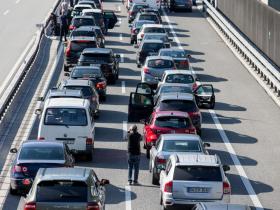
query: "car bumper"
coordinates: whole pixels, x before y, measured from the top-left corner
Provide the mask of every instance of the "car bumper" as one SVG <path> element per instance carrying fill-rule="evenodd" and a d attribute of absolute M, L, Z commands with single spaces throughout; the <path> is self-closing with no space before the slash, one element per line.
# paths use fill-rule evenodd
<path fill-rule="evenodd" d="M 27 177 L 23 177 L 25 178 L 11 178 L 10 181 L 10 185 L 13 190 L 17 190 L 21 192 L 28 193 L 28 192 L 30 189 L 32 185 L 33 178 Z M 31 181 L 32 182 L 28 185 L 24 185 L 23 183 L 23 180 L 25 180 L 26 179 L 30 179 Z"/>
<path fill-rule="evenodd" d="M 97 89 L 98 95 L 101 96 L 105 96 L 106 94 L 106 89 Z"/>
<path fill-rule="evenodd" d="M 175 3 L 174 8 L 179 9 L 191 9 L 192 7 L 192 5 L 190 4 L 176 4 Z"/>

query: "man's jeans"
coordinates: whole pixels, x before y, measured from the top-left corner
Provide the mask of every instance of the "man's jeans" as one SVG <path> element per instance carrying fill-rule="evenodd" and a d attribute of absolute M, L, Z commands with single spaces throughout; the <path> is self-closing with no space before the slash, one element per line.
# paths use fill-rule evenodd
<path fill-rule="evenodd" d="M 128 154 L 128 181 L 132 181 L 132 174 L 134 168 L 134 179 L 133 181 L 138 181 L 139 170 L 140 156 L 141 155 L 134 155 Z"/>

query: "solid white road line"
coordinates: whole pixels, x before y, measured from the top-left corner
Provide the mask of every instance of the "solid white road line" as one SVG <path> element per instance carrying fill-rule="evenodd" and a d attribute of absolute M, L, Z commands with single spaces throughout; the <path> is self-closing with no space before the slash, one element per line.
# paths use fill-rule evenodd
<path fill-rule="evenodd" d="M 250 182 L 237 156 L 235 151 L 232 146 L 225 132 L 222 127 L 216 114 L 214 110 L 209 110 L 209 112 L 222 139 L 226 147 L 226 148 L 230 155 L 232 159 L 240 177 L 246 189 L 248 194 L 254 205 L 258 210 L 262 210 L 264 208 L 263 207 Z M 170 23 L 170 21 L 165 11 L 163 9 L 163 12 L 165 19 L 168 24 L 171 31 L 177 44 L 180 49 L 183 49 L 177 36 L 175 32 L 174 31 L 173 27 Z"/>
<path fill-rule="evenodd" d="M 20 1 L 21 0 L 16 0 L 15 4 L 16 3 L 17 5 Z"/>
<path fill-rule="evenodd" d="M 7 15 L 10 11 L 11 10 L 6 10 L 3 14 L 3 15 Z"/>
<path fill-rule="evenodd" d="M 126 210 L 131 210 L 131 187 L 129 186 L 125 186 L 125 198 Z"/>
<path fill-rule="evenodd" d="M 122 93 L 125 94 L 126 92 L 126 90 L 125 87 L 126 89 L 125 85 L 125 81 L 122 81 Z"/>
<path fill-rule="evenodd" d="M 123 39 L 122 33 L 120 33 L 119 38 L 121 42 Z"/>
<path fill-rule="evenodd" d="M 123 121 L 123 140 L 126 140 L 127 136 L 127 132 L 128 130 L 127 125 L 128 127 L 127 122 L 128 121 Z"/>
<path fill-rule="evenodd" d="M 120 61 L 122 64 L 124 61 L 124 54 L 120 54 L 120 58 L 121 56 Z"/>
<path fill-rule="evenodd" d="M 121 7 L 122 6 L 118 5 L 117 10 L 119 13 L 121 11 Z"/>

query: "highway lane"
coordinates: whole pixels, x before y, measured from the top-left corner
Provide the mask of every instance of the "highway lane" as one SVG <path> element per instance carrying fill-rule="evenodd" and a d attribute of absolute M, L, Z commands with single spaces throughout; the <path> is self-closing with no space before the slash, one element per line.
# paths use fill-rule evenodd
<path fill-rule="evenodd" d="M 48 0 L 44 1 L 32 0 L 5 0 L 1 1 L 0 14 L 0 48 L 1 46 L 0 54 L 1 60 L 0 67 L 1 71 L 0 82 L 1 86 L 6 78 L 21 55 L 37 30 L 36 24 L 43 22 L 52 7 L 57 0 Z"/>
<path fill-rule="evenodd" d="M 193 57 L 192 62 L 202 82 L 213 83 L 216 89 L 217 100 L 216 113 L 253 187 L 263 206 L 268 209 L 278 209 L 279 183 L 275 174 L 279 174 L 279 165 L 276 161 L 279 157 L 279 144 L 276 139 L 279 134 L 277 127 L 279 120 L 279 109 L 234 56 L 199 12 L 195 11 L 191 14 L 177 13 L 169 13 L 169 18 L 183 47 L 191 53 Z M 111 184 L 107 189 L 106 209 L 147 209 L 151 210 L 160 209 L 159 202 L 159 193 L 158 186 L 151 185 L 151 177 L 148 171 L 148 163 L 143 153 L 141 163 L 140 182 L 142 186 L 131 186 L 131 193 L 126 193 L 127 186 L 126 143 L 123 139 L 123 129 L 127 116 L 128 95 L 135 87 L 140 78 L 140 69 L 136 69 L 135 58 L 135 49 L 129 45 L 129 31 L 127 26 L 126 13 L 122 5 L 122 12 L 117 15 L 122 19 L 121 25 L 107 36 L 107 47 L 112 47 L 116 52 L 124 55 L 124 61 L 121 65 L 120 79 L 117 84 L 109 88 L 108 100 L 101 107 L 101 115 L 96 124 L 96 147 L 93 162 L 85 162 L 81 160 L 77 162 L 79 166 L 93 167 L 99 176 L 111 179 Z M 253 205 L 236 170 L 213 120 L 208 111 L 203 109 L 203 140 L 211 143 L 211 153 L 216 153 L 220 155 L 223 162 L 231 165 L 232 169 L 228 174 L 233 188 L 232 203 L 245 203 Z M 19 197 L 9 196 L 6 203 L 5 209 L 16 209 Z M 111 2 L 104 7 L 115 9 L 119 3 Z M 32 130 L 31 138 L 36 138 L 38 122 Z M 131 195 L 131 202 L 125 202 L 126 195 Z M 123 36 L 120 41 L 120 32 Z M 125 88 L 121 85 L 125 83 Z"/>

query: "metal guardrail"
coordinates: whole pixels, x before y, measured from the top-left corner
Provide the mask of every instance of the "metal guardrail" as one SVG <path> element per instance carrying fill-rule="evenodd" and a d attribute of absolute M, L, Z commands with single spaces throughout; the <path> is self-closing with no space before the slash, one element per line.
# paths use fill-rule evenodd
<path fill-rule="evenodd" d="M 203 0 L 203 11 L 206 11 L 216 23 L 220 29 L 231 43 L 243 57 L 251 66 L 263 79 L 277 95 L 279 98 L 280 94 L 280 74 L 279 69 L 275 66 L 269 61 L 241 34 L 234 28 L 232 24 L 215 9 L 207 0 Z"/>
<path fill-rule="evenodd" d="M 17 67 L 15 71 L 11 76 L 11 78 L 3 88 L 1 93 L 0 94 L 0 124 L 9 106 L 13 100 L 27 74 L 30 67 L 36 58 L 36 56 L 38 52 L 40 43 L 47 30 L 45 30 L 49 27 L 50 21 L 50 13 L 49 15 L 45 20 L 43 24 L 40 24 L 40 30 L 36 33 L 36 37 L 33 37 L 30 48 L 23 59 L 22 60 L 19 67 Z M 53 7 L 53 9 L 49 12 L 51 13 L 52 12 L 57 13 L 58 7 L 59 6 L 61 1 L 57 0 Z"/>

